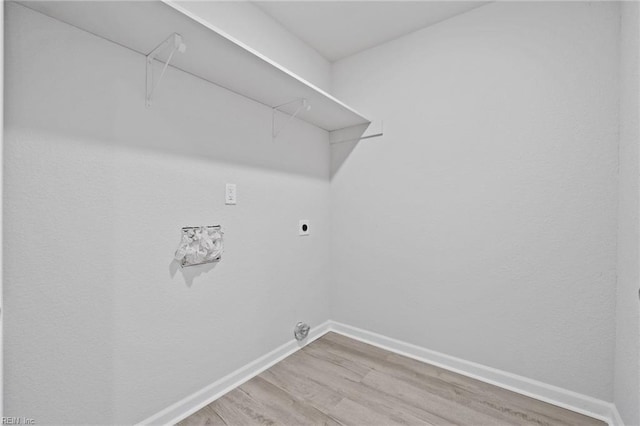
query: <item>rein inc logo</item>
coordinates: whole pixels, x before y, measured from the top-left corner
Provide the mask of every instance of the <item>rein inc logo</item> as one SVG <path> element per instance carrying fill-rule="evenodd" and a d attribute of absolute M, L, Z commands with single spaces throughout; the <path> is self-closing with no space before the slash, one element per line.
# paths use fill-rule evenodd
<path fill-rule="evenodd" d="M 35 419 L 30 418 L 26 417 L 2 417 L 1 420 L 1 424 L 4 425 L 34 425 L 36 424 Z"/>

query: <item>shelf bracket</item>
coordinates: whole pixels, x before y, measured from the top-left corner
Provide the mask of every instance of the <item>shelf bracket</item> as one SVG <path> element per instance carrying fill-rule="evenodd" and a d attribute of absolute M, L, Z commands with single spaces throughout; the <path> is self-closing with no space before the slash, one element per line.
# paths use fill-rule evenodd
<path fill-rule="evenodd" d="M 354 142 L 381 136 L 383 135 L 383 124 L 382 120 L 375 120 L 366 124 L 353 126 L 329 132 L 330 140 L 330 144 L 338 144 L 348 142 Z"/>
<path fill-rule="evenodd" d="M 273 107 L 272 108 L 272 137 L 275 139 L 280 133 L 290 122 L 293 119 L 303 110 L 308 111 L 312 108 L 311 107 L 306 98 L 301 98 Z M 279 112 L 289 115 L 289 116 L 285 123 L 277 129 L 276 122 L 276 114 Z M 297 103 L 299 104 L 296 110 L 292 113 L 287 112 L 282 108 L 296 104 Z"/>
<path fill-rule="evenodd" d="M 178 33 L 174 33 L 155 48 L 155 49 L 146 56 L 146 106 L 150 107 L 152 102 L 152 98 L 164 75 L 176 51 L 183 53 L 186 51 L 186 46 L 183 42 L 182 36 Z M 154 81 L 154 75 L 153 71 L 154 59 L 164 64 L 164 65 L 157 81 Z M 157 57 L 168 49 L 170 49 L 170 52 L 166 61 L 159 60 Z"/>

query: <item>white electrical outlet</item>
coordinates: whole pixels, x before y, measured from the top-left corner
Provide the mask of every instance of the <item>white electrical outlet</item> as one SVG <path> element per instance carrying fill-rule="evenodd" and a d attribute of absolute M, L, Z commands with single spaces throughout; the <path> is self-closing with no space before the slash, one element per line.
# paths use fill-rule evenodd
<path fill-rule="evenodd" d="M 300 220 L 299 223 L 299 235 L 302 236 L 306 236 L 310 234 L 310 221 L 308 220 Z"/>
<path fill-rule="evenodd" d="M 225 204 L 228 205 L 235 205 L 237 202 L 237 191 L 236 184 L 231 184 L 227 183 L 226 185 L 225 194 Z"/>

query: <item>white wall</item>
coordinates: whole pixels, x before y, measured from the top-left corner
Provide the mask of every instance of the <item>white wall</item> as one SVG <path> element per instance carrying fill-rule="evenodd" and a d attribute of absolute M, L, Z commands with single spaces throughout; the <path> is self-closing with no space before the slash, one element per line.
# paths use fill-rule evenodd
<path fill-rule="evenodd" d="M 174 69 L 168 69 L 151 110 L 144 107 L 145 57 L 12 3 L 7 6 L 5 170 L 5 276 L 5 415 L 33 417 L 38 423 L 127 424 L 144 419 L 292 339 L 293 326 L 300 319 L 316 325 L 328 318 L 327 279 L 329 248 L 329 153 L 327 132 L 295 120 L 276 141 L 271 141 L 271 110 Z M 182 226 L 220 223 L 226 232 L 226 253 L 218 266 L 180 269 L 172 260 Z M 238 206 L 223 206 L 224 183 L 238 184 Z M 311 219 L 314 233 L 301 239 L 296 232 L 300 218 Z"/>
<path fill-rule="evenodd" d="M 336 95 L 371 116 L 385 118 L 385 138 L 335 146 L 331 190 L 326 132 L 295 120 L 275 142 L 270 139 L 271 110 L 173 69 L 168 70 L 152 109 L 144 108 L 144 57 L 14 4 L 7 4 L 5 171 L 5 330 L 5 415 L 34 417 L 39 423 L 131 423 L 147 417 L 289 340 L 293 324 L 302 318 L 315 326 L 327 317 L 599 398 L 616 402 L 628 423 L 638 414 L 629 390 L 638 389 L 629 360 L 637 362 L 637 346 L 620 336 L 635 332 L 628 289 L 637 290 L 637 196 L 637 157 L 634 76 L 622 73 L 620 186 L 617 181 L 618 147 L 619 5 L 599 3 L 495 3 L 336 63 L 333 74 Z M 227 235 L 227 253 L 217 267 L 180 270 L 170 259 L 183 225 L 222 223 Z M 297 73 L 326 89 L 323 65 L 287 62 L 286 55 L 297 50 L 282 40 L 266 53 Z M 216 5 L 217 25 L 242 21 L 242 6 Z M 635 63 L 633 34 L 622 19 L 622 64 Z M 225 182 L 238 183 L 239 203 L 235 208 L 222 205 Z M 299 218 L 311 218 L 314 232 L 308 239 L 296 236 Z M 620 239 L 617 331 L 615 319 L 616 232 Z M 324 290 L 333 267 L 330 295 Z"/>
<path fill-rule="evenodd" d="M 301 77 L 316 86 L 326 91 L 330 89 L 331 64 L 315 50 L 292 34 L 274 19 L 259 8 L 249 2 L 243 1 L 202 1 L 176 0 L 176 4 L 201 18 Z"/>
<path fill-rule="evenodd" d="M 624 2 L 621 6 L 621 37 L 620 120 L 619 185 L 618 233 L 618 271 L 616 312 L 617 314 L 614 401 L 626 425 L 640 425 L 640 324 L 638 298 L 640 253 L 638 248 L 640 240 L 639 229 L 639 198 L 640 192 L 638 163 L 640 154 L 638 147 L 640 137 L 639 106 L 638 98 L 640 94 L 640 35 L 639 30 L 640 20 L 639 5 L 635 2 Z"/>
<path fill-rule="evenodd" d="M 333 150 L 336 172 L 332 179 L 332 319 L 462 358 L 531 378 L 612 402 L 616 257 L 619 39 L 619 5 L 614 3 L 537 3 L 503 2 L 491 4 L 335 63 L 332 82 L 335 95 L 364 113 L 385 119 L 385 137 L 359 143 L 343 163 L 344 145 Z"/>

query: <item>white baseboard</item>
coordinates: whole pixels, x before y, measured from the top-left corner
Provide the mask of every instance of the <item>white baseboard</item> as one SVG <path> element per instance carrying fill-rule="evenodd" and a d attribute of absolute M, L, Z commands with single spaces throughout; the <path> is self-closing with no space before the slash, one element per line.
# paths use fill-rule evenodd
<path fill-rule="evenodd" d="M 139 425 L 172 425 L 185 418 L 249 380 L 298 350 L 307 344 L 332 331 L 363 342 L 469 377 L 527 396 L 605 421 L 611 426 L 625 426 L 614 404 L 531 379 L 444 354 L 334 321 L 327 321 L 311 330 L 309 337 L 303 344 L 292 340 L 197 392 L 139 423 Z"/>
<path fill-rule="evenodd" d="M 614 404 L 528 378 L 503 371 L 434 351 L 368 331 L 330 320 L 330 330 L 346 336 L 375 346 L 405 356 L 443 368 L 450 371 L 507 389 L 511 391 L 602 420 L 613 426 L 624 426 Z"/>
<path fill-rule="evenodd" d="M 614 405 L 616 404 L 610 404 L 612 405 L 611 410 L 610 420 L 608 420 L 610 426 L 625 426 L 620 414 L 617 409 L 618 408 Z"/>
<path fill-rule="evenodd" d="M 330 322 L 326 321 L 320 325 L 312 328 L 307 339 L 302 344 L 293 339 L 263 356 L 235 371 L 197 392 L 187 397 L 154 415 L 142 421 L 137 425 L 173 425 L 199 410 L 267 369 L 297 351 L 306 344 L 310 343 L 330 331 Z"/>

